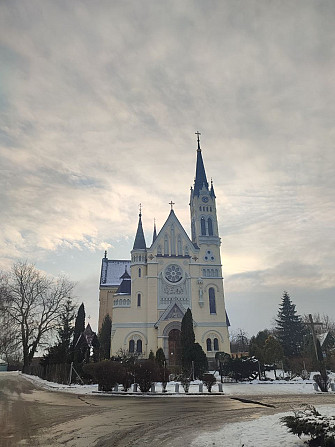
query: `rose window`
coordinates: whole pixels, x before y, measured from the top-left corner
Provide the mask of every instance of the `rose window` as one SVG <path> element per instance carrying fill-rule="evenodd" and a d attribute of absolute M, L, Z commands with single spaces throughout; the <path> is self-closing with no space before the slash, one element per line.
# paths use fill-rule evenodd
<path fill-rule="evenodd" d="M 168 266 L 165 271 L 165 277 L 168 281 L 172 283 L 176 283 L 180 281 L 182 278 L 182 269 L 177 265 L 173 264 Z"/>

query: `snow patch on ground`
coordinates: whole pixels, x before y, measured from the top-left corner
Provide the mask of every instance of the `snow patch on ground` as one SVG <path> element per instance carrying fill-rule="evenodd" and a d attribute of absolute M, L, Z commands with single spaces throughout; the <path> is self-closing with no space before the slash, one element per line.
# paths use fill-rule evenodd
<path fill-rule="evenodd" d="M 295 435 L 289 433 L 286 427 L 280 423 L 280 418 L 287 415 L 293 415 L 292 411 L 291 413 L 281 413 L 269 416 L 264 416 L 254 420 L 234 423 L 225 424 L 223 428 L 214 433 L 212 432 L 205 433 L 199 436 L 192 442 L 191 447 L 257 447 L 262 446 L 281 447 L 305 447 L 304 441 L 311 438 L 302 436 L 301 440 Z M 316 409 L 323 415 L 334 416 L 335 412 L 335 406 L 317 406 Z"/>

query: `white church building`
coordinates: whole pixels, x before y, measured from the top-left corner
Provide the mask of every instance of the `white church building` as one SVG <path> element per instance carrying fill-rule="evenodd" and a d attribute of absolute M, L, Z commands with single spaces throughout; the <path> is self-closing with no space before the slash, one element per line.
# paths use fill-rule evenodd
<path fill-rule="evenodd" d="M 162 347 L 170 366 L 180 365 L 180 334 L 182 318 L 188 307 L 192 312 L 196 342 L 201 345 L 209 360 L 214 358 L 216 351 L 230 352 L 229 335 L 228 331 L 229 321 L 226 314 L 220 248 L 221 242 L 218 229 L 216 202 L 213 183 L 209 186 L 207 179 L 200 146 L 199 133 L 198 140 L 195 181 L 190 196 L 191 237 L 187 234 L 176 215 L 171 201 L 171 210 L 163 226 L 158 233 L 154 227 L 152 243 L 148 246 L 145 240 L 140 210 L 137 231 L 129 260 L 120 260 L 108 259 L 106 251 L 102 261 L 100 283 L 99 306 L 99 329 L 107 313 L 112 318 L 111 355 L 116 355 L 120 349 L 140 353 L 145 359 L 151 350 L 155 353 L 158 348 Z"/>

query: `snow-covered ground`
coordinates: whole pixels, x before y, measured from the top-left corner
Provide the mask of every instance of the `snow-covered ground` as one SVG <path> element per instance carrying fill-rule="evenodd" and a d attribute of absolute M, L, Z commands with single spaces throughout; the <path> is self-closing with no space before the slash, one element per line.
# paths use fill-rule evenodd
<path fill-rule="evenodd" d="M 287 381 L 283 380 L 271 381 L 263 381 L 255 380 L 251 382 L 233 383 L 223 383 L 223 394 L 228 395 L 251 396 L 249 395 L 298 394 L 316 394 L 312 380 L 297 380 Z M 37 383 L 44 388 L 50 390 L 60 391 L 78 394 L 90 394 L 98 392 L 98 385 L 64 385 L 43 380 L 38 377 L 34 376 L 25 375 L 26 378 Z M 177 395 L 181 395 L 185 394 L 183 387 L 179 384 L 179 393 L 176 393 L 176 384 L 179 382 L 169 382 L 166 389 L 169 394 Z M 195 381 L 190 384 L 189 394 L 199 394 L 199 387 L 200 381 Z M 161 394 L 162 390 L 162 383 L 157 383 L 155 387 L 156 394 Z M 219 385 L 217 384 L 212 387 L 212 393 L 219 393 Z M 126 395 L 121 390 L 123 386 L 119 386 L 119 395 Z M 203 393 L 207 395 L 207 389 L 203 385 Z M 133 393 L 133 387 L 127 393 Z M 135 394 L 139 395 L 142 394 L 138 392 Z"/>
<path fill-rule="evenodd" d="M 303 436 L 299 439 L 296 435 L 289 433 L 285 425 L 281 424 L 280 418 L 291 413 L 280 413 L 275 415 L 261 417 L 251 421 L 225 424 L 221 430 L 215 432 L 205 433 L 199 436 L 192 442 L 191 447 L 227 447 L 257 447 L 261 446 L 282 447 L 305 447 L 304 441 L 311 438 Z M 316 408 L 322 415 L 335 416 L 335 405 L 333 406 L 317 406 Z"/>
<path fill-rule="evenodd" d="M 273 447 L 303 447 L 307 436 L 300 439 L 295 435 L 289 433 L 286 427 L 280 423 L 280 418 L 291 413 L 280 413 L 275 415 L 261 417 L 254 420 L 225 424 L 221 430 L 214 432 L 205 433 L 197 437 L 192 443 L 191 447 L 227 447 L 256 447 L 270 445 Z M 279 395 L 296 394 L 315 394 L 312 380 L 272 381 L 262 382 L 256 381 L 241 383 L 223 383 L 223 391 L 225 395 L 237 395 L 241 396 L 258 395 L 256 396 L 275 394 Z M 44 388 L 50 390 L 81 394 L 92 394 L 98 392 L 98 385 L 63 385 L 46 381 L 34 376 L 25 375 L 26 378 L 38 384 Z M 334 406 L 316 406 L 317 410 L 322 414 L 335 416 L 335 398 L 334 400 Z M 183 395 L 184 391 L 181 385 L 179 387 L 180 394 L 175 394 L 175 382 L 170 382 L 167 387 L 168 393 L 177 397 Z M 190 394 L 199 395 L 199 381 L 194 381 L 190 387 Z M 156 384 L 156 395 L 161 395 L 161 383 Z M 218 385 L 213 386 L 213 392 L 218 392 Z M 116 394 L 126 396 L 121 390 Z M 207 391 L 205 385 L 203 389 L 206 396 Z M 141 392 L 136 394 L 140 396 Z"/>

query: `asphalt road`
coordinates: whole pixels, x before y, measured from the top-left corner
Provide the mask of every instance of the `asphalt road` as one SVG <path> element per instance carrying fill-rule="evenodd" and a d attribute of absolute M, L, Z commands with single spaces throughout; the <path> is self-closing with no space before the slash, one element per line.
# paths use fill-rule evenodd
<path fill-rule="evenodd" d="M 96 447 L 129 447 L 158 446 L 182 447 L 189 446 L 192 440 L 201 432 L 219 429 L 224 423 L 244 420 L 287 410 L 300 403 L 325 404 L 334 404 L 334 395 L 264 396 L 247 397 L 254 402 L 242 402 L 224 395 L 208 397 L 143 397 L 89 396 L 45 391 L 18 373 L 0 373 L 0 447 L 33 446 L 51 447 L 55 446 Z"/>

